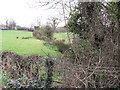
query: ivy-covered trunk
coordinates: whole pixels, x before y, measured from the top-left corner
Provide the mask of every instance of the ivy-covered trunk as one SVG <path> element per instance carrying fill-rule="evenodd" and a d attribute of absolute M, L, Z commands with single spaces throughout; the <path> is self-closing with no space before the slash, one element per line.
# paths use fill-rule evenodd
<path fill-rule="evenodd" d="M 47 58 L 46 62 L 47 74 L 46 84 L 45 88 L 47 89 L 51 88 L 53 79 L 52 76 L 53 78 L 53 66 L 54 64 L 52 60 L 48 60 Z"/>
<path fill-rule="evenodd" d="M 117 61 L 120 62 L 120 1 L 118 2 L 117 3 L 117 8 L 118 12 L 117 13 L 117 20 L 118 26 L 117 24 L 118 37 L 118 49 L 117 53 L 118 57 L 117 56 Z M 120 89 L 120 81 L 119 84 L 118 89 Z M 119 67 L 120 67 L 120 65 L 118 63 Z"/>

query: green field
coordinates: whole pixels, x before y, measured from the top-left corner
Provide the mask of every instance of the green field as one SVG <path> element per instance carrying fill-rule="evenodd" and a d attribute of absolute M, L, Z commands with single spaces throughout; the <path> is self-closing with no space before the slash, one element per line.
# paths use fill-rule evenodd
<path fill-rule="evenodd" d="M 45 54 L 49 54 L 52 57 L 59 57 L 61 54 L 57 49 L 55 46 L 47 45 L 43 44 L 46 43 L 45 41 L 41 40 L 39 40 L 33 37 L 32 32 L 25 31 L 11 30 L 3 30 L 5 31 L 0 30 L 0 51 L 9 51 L 22 55 L 38 55 L 46 57 L 47 55 Z M 67 43 L 68 43 L 67 33 L 54 33 L 54 38 L 58 39 L 56 40 L 60 40 L 64 39 L 66 44 Z M 4 85 L 4 83 L 6 83 L 8 79 L 8 76 L 2 75 L 5 73 L 0 72 L 0 87 Z M 32 37 L 28 39 L 21 39 L 24 37 Z M 72 37 L 72 34 L 70 34 L 70 37 Z M 56 75 L 55 77 L 57 77 Z"/>
<path fill-rule="evenodd" d="M 61 53 L 57 51 L 57 48 L 55 47 L 50 46 L 46 46 L 44 45 L 45 41 L 36 39 L 35 37 L 34 39 L 32 33 L 32 32 L 25 31 L 11 30 L 0 30 L 0 51 L 9 51 L 22 55 L 37 55 L 46 56 L 46 54 L 52 55 L 50 56 L 52 57 L 56 57 L 60 55 Z M 59 40 L 65 39 L 65 42 L 68 43 L 67 33 L 56 33 L 55 32 L 54 37 Z M 21 39 L 24 37 L 32 37 L 32 38 L 26 39 Z M 72 34 L 70 34 L 70 37 L 72 37 Z M 15 37 L 19 37 L 18 39 Z"/>
<path fill-rule="evenodd" d="M 57 49 L 55 46 L 54 48 L 50 46 L 46 46 L 44 45 L 45 41 L 36 39 L 34 38 L 32 36 L 32 32 L 23 31 L 7 30 L 3 30 L 5 31 L 0 30 L 0 35 L 3 37 L 0 37 L 0 42 L 2 42 L 1 45 L 2 43 L 2 48 L 0 48 L 0 51 L 9 51 L 14 52 L 21 55 L 34 55 L 38 54 L 36 55 L 46 56 L 46 54 L 50 54 L 53 57 L 59 56 L 60 54 L 57 50 Z M 55 37 L 59 39 L 62 38 L 62 35 L 65 39 L 66 37 L 66 33 L 62 33 L 58 34 L 58 33 L 54 35 Z M 24 37 L 31 37 L 33 38 L 27 39 L 21 39 Z M 18 39 L 15 37 L 19 37 Z"/>
<path fill-rule="evenodd" d="M 46 42 L 42 40 L 39 40 L 33 37 L 32 33 L 33 32 L 23 31 L 7 30 L 2 31 L 1 29 L 0 31 L 0 51 L 9 51 L 22 55 L 37 55 L 46 56 L 46 54 L 48 54 L 52 56 L 53 57 L 57 57 L 61 55 L 60 51 L 59 53 L 57 49 L 58 48 L 48 45 L 47 46 L 43 44 Z M 54 37 L 59 40 L 65 39 L 66 41 L 67 42 L 68 42 L 67 33 L 56 33 L 55 32 Z M 8 79 L 7 74 L 6 76 L 2 74 L 4 73 L 0 72 L 0 88 L 5 82 L 6 84 L 6 82 Z M 33 38 L 27 39 L 21 39 L 24 37 L 31 37 Z M 15 37 L 19 37 L 18 39 Z"/>
<path fill-rule="evenodd" d="M 60 40 L 64 39 L 65 41 L 65 43 L 69 43 L 69 39 L 70 37 L 70 43 L 72 41 L 73 35 L 73 34 L 69 32 L 68 35 L 65 31 L 65 33 L 55 33 L 54 36 L 56 39 Z M 69 38 L 68 37 L 69 34 Z"/>

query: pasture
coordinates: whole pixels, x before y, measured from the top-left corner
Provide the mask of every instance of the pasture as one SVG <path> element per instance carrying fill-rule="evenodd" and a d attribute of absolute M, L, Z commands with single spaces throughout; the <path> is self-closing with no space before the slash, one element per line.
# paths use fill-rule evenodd
<path fill-rule="evenodd" d="M 0 48 L 0 51 L 9 51 L 22 55 L 37 55 L 46 56 L 46 54 L 48 54 L 53 57 L 56 57 L 60 55 L 60 52 L 58 52 L 56 47 L 46 46 L 44 45 L 45 41 L 41 40 L 39 40 L 35 38 L 32 37 L 32 32 L 23 31 L 7 30 L 8 31 L 4 30 L 6 31 L 0 31 L 0 33 L 2 37 L 0 37 L 0 41 L 2 42 L 1 44 L 2 48 Z M 63 34 L 59 36 L 59 34 L 56 34 L 55 37 L 59 39 L 60 39 L 62 35 L 65 36 L 66 34 L 61 33 Z M 27 37 L 31 37 L 28 39 L 23 39 L 24 36 L 24 38 Z"/>
<path fill-rule="evenodd" d="M 63 33 L 55 33 L 54 36 L 57 40 L 61 40 L 64 39 L 65 41 L 65 43 L 69 43 L 69 39 L 70 39 L 70 42 L 72 42 L 73 38 L 74 37 L 72 33 L 68 32 L 70 33 L 65 32 Z M 69 35 L 69 38 L 68 37 Z"/>
<path fill-rule="evenodd" d="M 0 30 L 0 51 L 10 51 L 16 53 L 20 55 L 39 55 L 45 57 L 49 54 L 52 57 L 58 57 L 62 54 L 57 50 L 57 48 L 50 45 L 47 45 L 47 46 L 43 43 L 47 43 L 45 41 L 41 40 L 39 40 L 33 37 L 32 32 L 25 31 L 11 30 L 3 30 L 5 31 Z M 60 40 L 64 39 L 66 44 L 67 43 L 68 43 L 67 33 L 54 33 L 54 38 L 58 39 L 56 40 Z M 8 76 L 6 75 L 2 75 L 5 73 L 0 72 L 0 87 L 6 83 L 8 79 Z M 72 34 L 69 35 L 72 37 Z M 55 76 L 54 79 L 56 76 L 55 74 Z"/>

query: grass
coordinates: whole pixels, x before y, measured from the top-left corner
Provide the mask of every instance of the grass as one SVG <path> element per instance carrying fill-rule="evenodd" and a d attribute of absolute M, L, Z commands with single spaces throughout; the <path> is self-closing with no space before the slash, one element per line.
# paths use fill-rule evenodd
<path fill-rule="evenodd" d="M 70 37 L 70 43 L 72 41 L 73 35 L 72 33 L 68 33 L 68 35 L 65 31 L 65 33 L 55 33 L 54 36 L 56 39 L 60 40 L 64 39 L 65 41 L 65 43 L 69 43 L 69 39 Z M 69 38 L 68 37 L 69 34 Z"/>
<path fill-rule="evenodd" d="M 34 39 L 32 36 L 32 32 L 24 31 L 7 30 L 2 31 L 1 29 L 0 32 L 0 51 L 9 51 L 22 55 L 38 55 L 45 56 L 46 58 L 46 54 L 50 54 L 52 57 L 56 57 L 60 55 L 62 54 L 56 50 L 58 49 L 55 47 L 53 47 L 49 45 L 48 46 L 44 45 L 45 41 L 36 39 L 35 37 Z M 66 43 L 68 43 L 68 40 L 67 33 L 56 33 L 55 32 L 54 37 L 59 40 L 65 39 Z M 4 73 L 0 72 L 0 87 L 3 86 L 4 86 L 4 85 L 7 81 L 8 80 L 8 76 L 3 74 Z M 58 80 L 58 76 L 57 78 L 58 75 L 54 74 L 55 76 L 54 75 L 54 80 Z M 32 38 L 28 39 L 21 39 L 24 37 L 32 37 Z M 18 39 L 15 37 L 19 37 Z M 71 33 L 70 36 L 72 35 Z"/>
<path fill-rule="evenodd" d="M 37 55 L 46 56 L 46 54 L 48 54 L 52 56 L 52 57 L 56 57 L 60 55 L 60 52 L 57 51 L 56 47 L 52 48 L 51 49 L 49 45 L 49 47 L 44 45 L 45 42 L 43 40 L 39 40 L 34 38 L 26 39 L 22 39 L 22 37 L 32 37 L 32 32 L 22 31 L 9 30 L 5 31 L 0 31 L 0 34 L 2 34 L 2 37 L 0 37 L 0 41 L 2 41 L 2 48 L 0 48 L 0 51 L 9 51 L 14 52 L 21 55 Z M 15 37 L 19 37 L 18 39 Z"/>

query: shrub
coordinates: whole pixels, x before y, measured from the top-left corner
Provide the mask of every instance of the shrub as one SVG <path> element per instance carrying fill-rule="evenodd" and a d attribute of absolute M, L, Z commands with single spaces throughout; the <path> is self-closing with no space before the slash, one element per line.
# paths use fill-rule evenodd
<path fill-rule="evenodd" d="M 40 30 L 36 29 L 35 31 L 34 29 L 33 36 L 37 38 L 37 39 L 41 39 L 41 35 L 42 37 L 41 33 L 42 34 Z"/>
<path fill-rule="evenodd" d="M 69 45 L 64 43 L 64 42 L 58 40 L 54 42 L 54 44 L 57 48 L 59 52 L 63 53 L 68 49 L 69 49 L 70 46 Z"/>
<path fill-rule="evenodd" d="M 53 31 L 51 27 L 47 25 L 43 28 L 43 32 L 46 37 L 50 39 L 52 39 L 53 35 Z"/>
<path fill-rule="evenodd" d="M 33 33 L 33 36 L 37 38 L 37 39 L 44 40 L 51 40 L 53 37 L 53 31 L 51 27 L 47 25 L 46 26 L 39 28 L 40 27 L 35 27 L 35 29 Z"/>
<path fill-rule="evenodd" d="M 3 61 L 1 66 L 3 67 L 3 70 L 5 73 L 0 72 L 0 74 L 3 74 L 2 78 L 2 82 L 4 78 L 3 76 L 5 76 L 6 79 L 4 84 L 5 84 L 4 88 L 50 88 L 52 85 L 53 81 L 52 77 L 53 79 L 53 71 L 54 73 L 53 69 L 54 61 L 50 58 L 43 58 L 40 56 L 35 55 L 29 56 L 23 56 L 16 54 L 15 54 L 11 52 L 2 52 L 2 61 Z"/>

